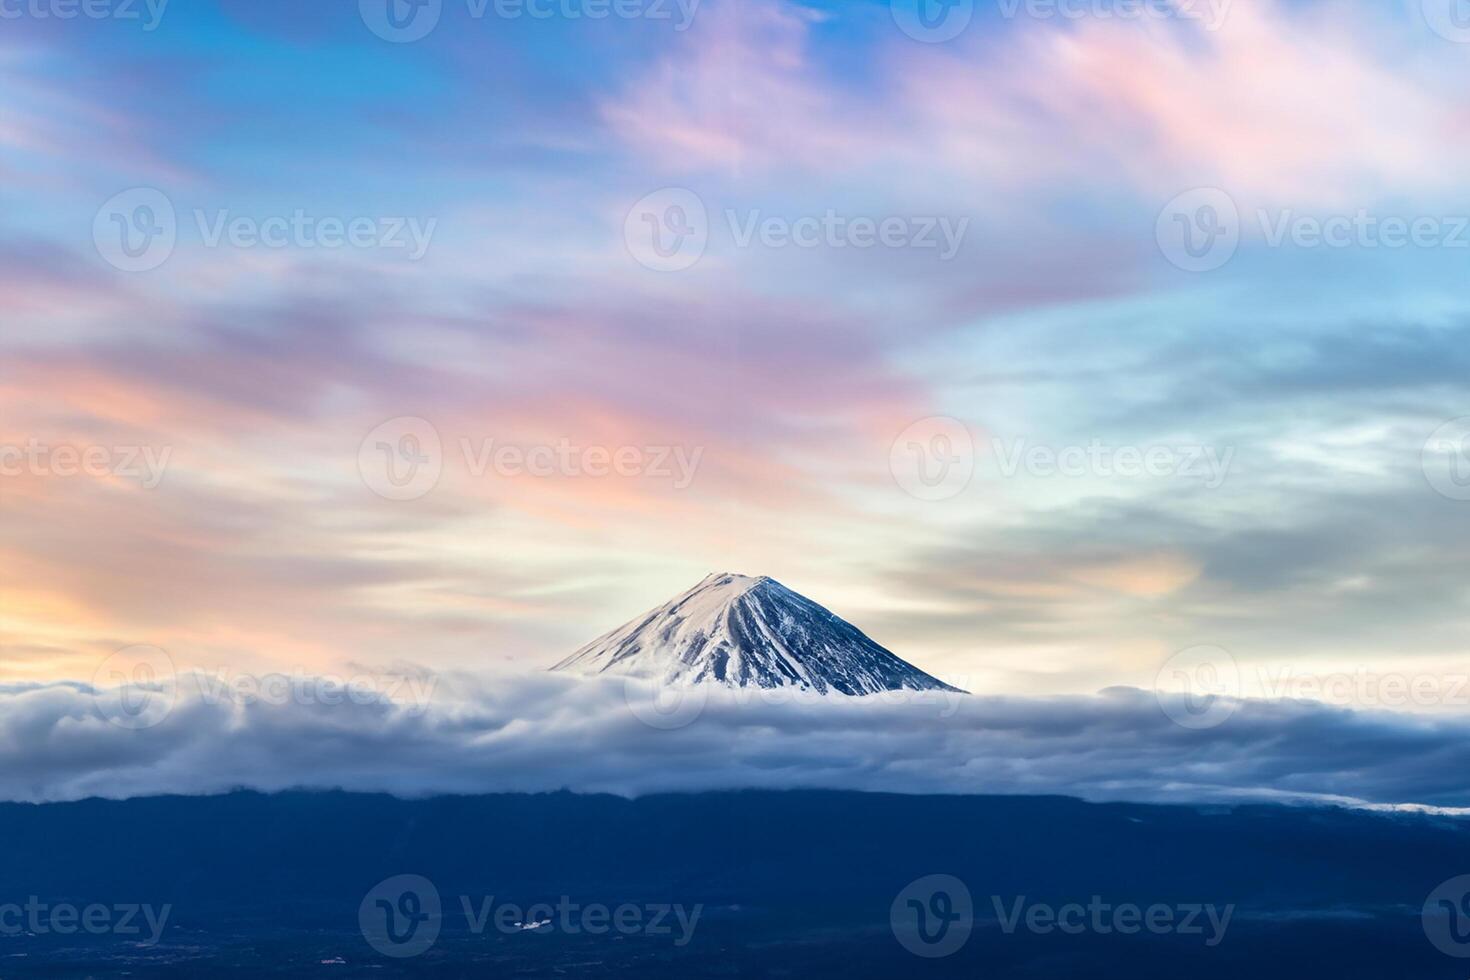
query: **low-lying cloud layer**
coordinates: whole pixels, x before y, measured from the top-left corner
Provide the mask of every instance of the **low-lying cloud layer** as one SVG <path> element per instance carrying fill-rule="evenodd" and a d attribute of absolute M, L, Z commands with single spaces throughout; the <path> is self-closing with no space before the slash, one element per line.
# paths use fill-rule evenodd
<path fill-rule="evenodd" d="M 1212 727 L 1188 727 L 1172 721 L 1185 707 L 1178 697 L 1119 687 L 1086 697 L 1016 698 L 926 693 L 861 699 L 797 697 L 788 692 L 703 690 L 678 702 L 622 680 L 536 675 L 423 675 L 347 688 L 300 678 L 224 684 L 194 675 L 150 698 L 69 683 L 0 687 L 0 797 L 8 802 L 308 788 L 419 794 L 568 790 L 628 795 L 733 788 L 831 788 L 912 793 L 1065 794 L 1096 800 L 1187 802 L 1252 799 L 1314 800 L 1383 806 L 1470 807 L 1462 763 L 1470 747 L 1470 721 L 1351 710 L 1300 701 L 1239 701 Z"/>

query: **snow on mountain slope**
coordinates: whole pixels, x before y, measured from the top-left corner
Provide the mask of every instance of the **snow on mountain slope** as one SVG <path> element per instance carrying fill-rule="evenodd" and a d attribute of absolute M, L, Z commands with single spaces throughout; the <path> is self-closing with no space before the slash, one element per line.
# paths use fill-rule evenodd
<path fill-rule="evenodd" d="M 716 683 L 734 687 L 799 687 L 819 692 L 858 695 L 894 690 L 957 690 L 907 663 L 867 637 L 854 626 L 770 578 L 715 573 L 671 601 L 589 643 L 551 669 L 588 674 L 613 673 L 645 677 L 668 683 Z"/>

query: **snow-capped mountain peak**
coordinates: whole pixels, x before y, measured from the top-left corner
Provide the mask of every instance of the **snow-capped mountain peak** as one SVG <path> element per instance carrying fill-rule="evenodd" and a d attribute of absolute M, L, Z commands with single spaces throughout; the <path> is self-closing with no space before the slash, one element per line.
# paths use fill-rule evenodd
<path fill-rule="evenodd" d="M 616 673 L 650 678 L 666 683 L 714 683 L 740 687 L 799 687 L 825 693 L 870 694 L 891 690 L 956 690 L 894 655 L 846 621 L 767 576 L 754 577 L 717 572 L 670 601 L 589 643 L 553 668 L 587 674 Z"/>

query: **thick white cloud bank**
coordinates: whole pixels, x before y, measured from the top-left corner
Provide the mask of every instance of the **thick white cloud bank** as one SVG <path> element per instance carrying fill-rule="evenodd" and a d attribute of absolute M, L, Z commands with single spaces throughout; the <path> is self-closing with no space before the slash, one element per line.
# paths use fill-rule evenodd
<path fill-rule="evenodd" d="M 679 703 L 652 700 L 652 690 L 619 681 L 540 673 L 508 676 L 427 674 L 348 690 L 299 678 L 223 683 L 192 675 L 145 697 L 138 689 L 99 691 L 83 683 L 0 686 L 0 797 L 9 802 L 304 788 L 380 791 L 404 795 L 565 790 L 625 794 L 741 788 L 826 788 L 911 793 L 1062 794 L 1097 800 L 1192 802 L 1235 800 L 1323 801 L 1376 806 L 1470 807 L 1464 760 L 1470 756 L 1470 719 L 1350 710 L 1301 701 L 1227 701 L 1203 715 L 1176 696 L 1120 688 L 1085 697 L 1018 698 L 929 693 L 901 698 L 797 698 L 788 693 L 702 690 Z"/>

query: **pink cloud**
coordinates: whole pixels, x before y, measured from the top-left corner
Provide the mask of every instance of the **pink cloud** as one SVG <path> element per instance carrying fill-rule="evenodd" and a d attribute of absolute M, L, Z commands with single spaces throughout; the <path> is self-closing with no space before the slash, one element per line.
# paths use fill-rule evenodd
<path fill-rule="evenodd" d="M 1463 113 L 1440 71 L 1434 84 L 1415 78 L 1375 36 L 1384 29 L 1374 15 L 1315 7 L 1293 12 L 1277 2 L 1234 4 L 1220 29 L 1211 32 L 1190 21 L 1140 24 L 1094 19 L 1061 26 L 1053 23 L 1020 26 L 1004 41 L 977 43 L 960 56 L 914 59 L 902 75 L 906 101 L 921 114 L 920 124 L 949 163 L 1004 179 L 1050 181 L 1068 175 L 1090 182 L 1121 178 L 1142 191 L 1215 182 L 1233 192 L 1273 203 L 1358 204 L 1396 184 L 1443 189 L 1451 178 L 1441 161 L 1464 150 L 1464 135 L 1449 124 Z"/>
<path fill-rule="evenodd" d="M 669 172 L 804 173 L 840 180 L 843 173 L 883 174 L 889 193 L 900 197 L 920 187 L 941 185 L 962 200 L 1001 210 L 996 194 L 1106 185 L 1154 197 L 1163 188 L 1218 184 L 1251 200 L 1300 206 L 1366 204 L 1396 186 L 1441 191 L 1455 180 L 1444 161 L 1464 154 L 1467 113 L 1450 80 L 1468 74 L 1446 44 L 1431 74 L 1406 68 L 1381 13 L 1320 4 L 1298 9 L 1265 0 L 1234 4 L 1218 31 L 1189 20 L 1135 21 L 1102 18 L 1023 20 L 971 31 L 950 45 L 916 45 L 896 32 L 874 55 L 872 84 L 859 95 L 809 57 L 812 17 L 793 4 L 757 3 L 714 7 L 699 31 L 604 107 L 604 117 L 633 153 Z"/>
<path fill-rule="evenodd" d="M 807 33 L 817 14 L 799 6 L 755 0 L 749 3 L 711 5 L 701 12 L 701 21 L 676 51 L 658 61 L 649 74 L 602 108 L 604 118 L 625 143 L 674 170 L 707 169 L 738 174 L 789 163 L 794 152 L 803 165 L 820 166 L 867 143 L 863 135 L 836 122 L 852 106 L 825 84 L 807 58 Z"/>

